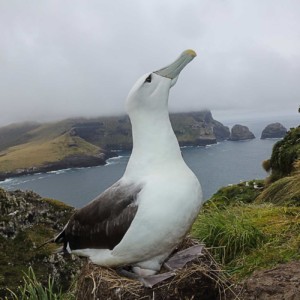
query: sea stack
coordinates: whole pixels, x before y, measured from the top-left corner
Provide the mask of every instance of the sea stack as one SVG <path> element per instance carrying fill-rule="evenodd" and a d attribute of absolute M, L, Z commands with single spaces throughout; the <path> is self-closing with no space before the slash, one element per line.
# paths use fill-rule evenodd
<path fill-rule="evenodd" d="M 261 139 L 274 138 L 282 138 L 286 135 L 287 131 L 287 130 L 282 124 L 277 122 L 278 123 L 273 123 L 266 126 L 262 132 L 261 137 Z"/>
<path fill-rule="evenodd" d="M 234 141 L 246 140 L 253 139 L 255 138 L 254 134 L 251 132 L 247 126 L 245 126 L 237 124 L 232 127 L 231 132 L 229 139 L 229 140 Z"/>

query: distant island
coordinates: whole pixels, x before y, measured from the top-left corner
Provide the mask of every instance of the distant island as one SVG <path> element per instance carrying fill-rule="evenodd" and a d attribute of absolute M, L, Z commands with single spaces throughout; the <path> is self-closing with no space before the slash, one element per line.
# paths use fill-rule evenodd
<path fill-rule="evenodd" d="M 105 164 L 107 159 L 116 155 L 112 150 L 131 150 L 132 146 L 131 124 L 128 116 L 116 116 L 112 117 L 101 117 L 88 119 L 84 118 L 76 118 L 50 123 L 23 123 L 10 125 L 0 128 L 0 180 L 21 175 L 52 171 L 66 168 L 95 166 Z M 208 109 L 203 111 L 186 113 L 175 113 L 170 115 L 170 119 L 175 133 L 178 139 L 180 146 L 203 146 L 213 144 L 228 139 L 230 135 L 230 129 L 221 123 L 213 119 L 211 112 Z"/>

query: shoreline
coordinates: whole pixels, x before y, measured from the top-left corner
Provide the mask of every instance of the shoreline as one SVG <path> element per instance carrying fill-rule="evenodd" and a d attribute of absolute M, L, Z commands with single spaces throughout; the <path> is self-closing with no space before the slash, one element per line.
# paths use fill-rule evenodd
<path fill-rule="evenodd" d="M 107 164 L 107 160 L 111 158 L 117 157 L 120 155 L 117 153 L 124 151 L 124 149 L 115 149 L 113 150 L 108 150 L 105 154 L 97 156 L 72 155 L 60 161 L 52 162 L 39 167 L 33 167 L 21 169 L 17 169 L 16 171 L 8 172 L 0 172 L 0 182 L 7 180 L 5 179 L 15 178 L 28 175 L 33 175 L 39 173 L 44 174 L 53 171 L 58 171 L 66 169 L 75 168 L 83 168 L 99 166 L 103 166 Z M 205 139 L 205 142 L 199 140 L 198 143 L 193 143 L 187 142 L 179 143 L 180 148 L 189 147 L 204 147 L 214 145 L 219 143 L 220 141 L 217 142 L 216 139 L 209 140 Z"/>
<path fill-rule="evenodd" d="M 115 157 L 119 156 L 115 153 L 111 152 L 100 156 L 91 156 L 75 155 L 67 157 L 63 160 L 46 164 L 39 167 L 33 167 L 22 169 L 17 169 L 16 171 L 8 172 L 0 172 L 0 183 L 7 179 L 19 177 L 28 175 L 32 175 L 40 173 L 42 174 L 50 172 L 58 171 L 66 169 L 75 168 L 84 168 L 97 166 L 106 165 L 109 158 Z"/>

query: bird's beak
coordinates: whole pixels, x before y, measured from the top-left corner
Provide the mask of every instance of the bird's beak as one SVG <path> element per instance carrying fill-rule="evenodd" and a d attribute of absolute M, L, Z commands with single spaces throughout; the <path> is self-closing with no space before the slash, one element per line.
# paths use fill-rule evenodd
<path fill-rule="evenodd" d="M 188 49 L 190 50 L 185 50 L 173 63 L 159 70 L 154 72 L 155 73 L 160 76 L 172 79 L 175 79 L 180 73 L 185 66 L 197 56 L 196 52 L 193 50 Z"/>

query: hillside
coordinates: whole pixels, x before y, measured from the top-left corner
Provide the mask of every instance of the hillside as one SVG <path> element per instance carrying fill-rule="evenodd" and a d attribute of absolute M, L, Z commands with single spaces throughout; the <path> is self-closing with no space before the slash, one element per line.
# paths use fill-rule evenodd
<path fill-rule="evenodd" d="M 235 185 L 222 188 L 205 204 L 203 212 L 199 216 L 193 227 L 192 232 L 193 236 L 205 242 L 208 247 L 212 247 L 212 251 L 217 259 L 224 264 L 225 269 L 242 290 L 241 299 L 269 299 L 298 299 L 300 288 L 299 284 L 300 272 L 299 268 L 300 260 L 299 248 L 300 244 L 299 230 L 300 226 L 300 127 L 291 129 L 283 139 L 274 145 L 270 160 L 263 162 L 263 167 L 270 172 L 270 176 L 264 181 L 256 181 L 243 182 Z"/>
<path fill-rule="evenodd" d="M 300 237 L 299 233 L 300 223 L 300 155 L 300 127 L 289 130 L 286 137 L 274 146 L 270 164 L 277 177 L 263 181 L 249 181 L 221 188 L 204 206 L 192 228 L 191 235 L 198 240 L 205 243 L 206 247 L 223 267 L 227 274 L 227 283 L 232 283 L 239 297 L 234 299 L 250 300 L 254 299 L 298 299 L 300 291 L 299 281 L 300 275 Z M 54 293 L 60 294 L 59 299 L 75 299 L 77 278 L 75 274 L 81 267 L 84 261 L 74 257 L 69 258 L 51 254 L 56 245 L 50 245 L 37 249 L 37 245 L 59 232 L 74 209 L 58 201 L 42 198 L 32 192 L 8 192 L 0 190 L 0 297 L 9 294 L 7 287 L 17 291 L 22 275 L 21 271 L 27 271 L 30 264 L 34 269 L 36 276 L 34 289 L 45 289 L 49 274 L 54 280 Z M 289 172 L 286 173 L 285 164 L 278 163 L 291 155 Z M 60 286 L 65 293 L 59 293 Z M 80 276 L 85 276 L 83 271 Z M 93 282 L 92 288 L 97 283 Z M 229 295 L 226 299 L 232 299 Z M 275 166 L 272 161 L 276 161 Z"/>
<path fill-rule="evenodd" d="M 64 120 L 59 122 L 42 124 L 32 123 L 16 124 L 0 128 L 0 180 L 7 177 L 72 167 L 84 167 L 105 164 L 105 160 L 113 155 L 111 150 L 116 149 L 132 149 L 131 125 L 128 116 L 117 116 L 115 117 L 102 117 L 90 119 L 81 118 Z M 221 140 L 227 139 L 229 135 L 229 129 L 213 119 L 210 111 L 201 111 L 203 112 L 173 114 L 170 116 L 173 128 L 178 138 L 180 145 L 205 145 L 215 143 Z"/>

